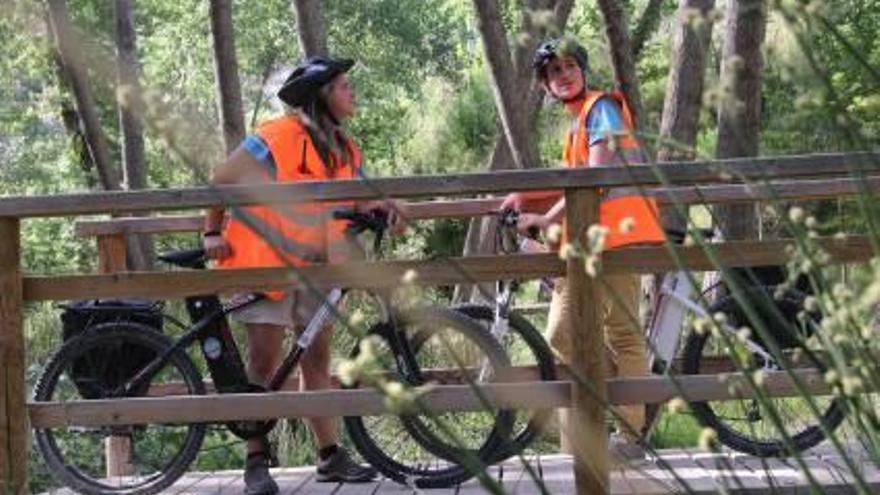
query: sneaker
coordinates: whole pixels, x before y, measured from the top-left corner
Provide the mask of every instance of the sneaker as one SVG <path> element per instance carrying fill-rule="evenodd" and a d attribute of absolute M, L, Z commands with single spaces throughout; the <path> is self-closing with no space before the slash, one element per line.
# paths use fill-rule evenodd
<path fill-rule="evenodd" d="M 269 461 L 266 455 L 257 453 L 249 455 L 246 462 L 246 466 L 244 475 L 245 489 L 244 493 L 247 495 L 273 495 L 277 494 L 279 490 L 278 486 L 270 474 L 269 469 Z"/>
<path fill-rule="evenodd" d="M 316 482 L 334 482 L 361 483 L 373 481 L 377 475 L 377 471 L 373 468 L 369 466 L 363 466 L 358 464 L 352 460 L 348 452 L 343 448 L 339 448 L 336 452 L 326 459 L 318 461 Z"/>
<path fill-rule="evenodd" d="M 641 443 L 633 441 L 622 434 L 614 432 L 610 435 L 608 444 L 610 453 L 615 460 L 624 462 L 641 461 L 646 459 L 646 451 Z"/>

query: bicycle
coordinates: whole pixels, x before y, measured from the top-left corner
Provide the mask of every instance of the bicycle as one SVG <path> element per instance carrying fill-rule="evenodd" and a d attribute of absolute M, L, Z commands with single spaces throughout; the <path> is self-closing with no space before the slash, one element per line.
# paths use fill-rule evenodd
<path fill-rule="evenodd" d="M 553 381 L 557 378 L 556 366 L 553 353 L 540 331 L 535 328 L 527 318 L 511 310 L 515 295 L 521 287 L 520 280 L 500 280 L 496 282 L 494 305 L 471 303 L 457 305 L 452 308 L 482 325 L 504 348 L 520 377 L 534 381 Z M 496 451 L 493 462 L 499 462 L 520 453 L 541 435 L 553 410 L 549 408 L 531 411 L 517 410 L 512 438 Z M 528 237 L 521 240 L 516 231 L 519 214 L 510 208 L 500 211 L 490 211 L 489 215 L 496 217 L 495 236 L 495 246 L 502 254 L 513 254 L 529 250 L 525 248 L 527 242 L 536 242 L 538 231 L 531 231 Z M 542 280 L 542 287 L 552 285 L 548 281 Z"/>
<path fill-rule="evenodd" d="M 105 321 L 90 326 L 63 344 L 51 358 L 35 386 L 35 402 L 126 398 L 169 395 L 203 395 L 207 393 L 199 371 L 185 350 L 197 341 L 217 393 L 249 393 L 279 390 L 319 332 L 323 329 L 348 289 L 333 288 L 266 385 L 250 383 L 226 318 L 229 313 L 261 301 L 266 295 L 252 294 L 221 304 L 216 294 L 186 297 L 186 309 L 193 324 L 186 326 L 169 315 L 162 315 L 184 331 L 175 341 L 149 324 L 130 320 Z M 204 439 L 207 425 L 203 423 L 122 425 L 89 428 L 65 427 L 35 430 L 37 448 L 54 475 L 67 486 L 83 493 L 146 495 L 160 492 L 181 476 L 195 459 Z M 383 319 L 366 333 L 380 336 L 391 355 L 392 374 L 412 386 L 426 383 L 422 370 L 440 363 L 460 382 L 470 382 L 468 362 L 444 349 L 443 341 L 463 342 L 476 363 L 490 372 L 481 376 L 485 379 L 508 376 L 509 361 L 500 346 L 477 325 L 454 311 L 434 308 L 400 313 L 390 310 L 390 294 L 377 290 Z M 400 482 L 411 482 L 421 486 L 449 486 L 470 478 L 472 473 L 455 462 L 392 471 L 388 465 L 376 465 L 383 474 Z M 110 476 L 102 465 L 104 440 L 115 436 L 126 439 L 132 451 L 126 472 Z M 505 439 L 509 431 L 510 413 L 505 411 L 482 412 L 492 427 L 485 438 L 478 439 L 479 455 L 487 456 Z M 337 211 L 333 217 L 350 222 L 349 232 L 354 235 L 369 229 L 376 233 L 377 249 L 385 228 L 385 218 L 376 212 Z M 433 452 L 451 450 L 444 440 L 431 432 L 424 415 L 402 416 L 405 431 L 411 432 Z M 224 424 L 238 439 L 262 438 L 275 426 L 275 420 L 259 421 L 232 421 Z M 207 261 L 202 249 L 168 253 L 159 258 L 180 268 L 204 269 Z M 354 440 L 355 446 L 366 460 L 372 463 L 382 448 Z"/>
<path fill-rule="evenodd" d="M 687 270 L 665 274 L 654 305 L 651 319 L 645 329 L 649 367 L 652 375 L 663 376 L 673 371 L 688 375 L 699 374 L 703 371 L 739 371 L 746 362 L 745 372 L 782 370 L 778 357 L 788 366 L 824 368 L 818 354 L 803 347 L 816 327 L 818 316 L 813 314 L 804 322 L 798 316 L 804 309 L 805 294 L 796 288 L 786 290 L 781 298 L 776 292 L 777 286 L 752 285 L 748 276 L 738 277 L 744 290 L 738 297 L 751 302 L 757 314 L 757 322 L 750 321 L 740 302 L 724 281 L 707 277 L 705 286 L 697 291 Z M 737 451 L 761 457 L 782 456 L 790 452 L 807 450 L 825 439 L 819 421 L 831 431 L 839 426 L 844 418 L 843 402 L 836 399 L 815 399 L 822 414 L 818 423 L 798 398 L 771 399 L 778 413 L 792 410 L 792 415 L 782 419 L 792 446 L 782 436 L 757 399 L 711 402 L 703 401 L 688 404 L 700 423 L 715 430 L 721 443 Z M 495 306 L 464 306 L 466 314 L 491 327 L 505 329 L 505 314 L 519 335 L 540 334 L 524 319 L 510 312 L 510 284 L 499 283 Z M 499 217 L 497 232 L 503 252 L 516 252 L 522 244 L 516 243 L 519 214 L 512 210 L 490 213 Z M 712 318 L 718 313 L 725 315 L 717 323 L 721 333 L 707 329 L 702 332 L 692 331 L 681 350 L 681 339 L 688 322 Z M 756 322 L 766 325 L 783 354 L 775 357 L 756 332 L 742 333 L 740 328 Z M 807 363 L 794 364 L 794 355 L 797 348 L 806 351 Z M 727 342 L 736 344 L 744 355 L 732 356 L 727 353 Z M 675 371 L 673 363 L 679 352 L 683 353 L 683 367 Z M 718 293 L 724 294 L 706 307 L 703 302 Z M 524 439 L 538 435 L 530 426 Z M 701 231 L 705 238 L 711 238 L 712 231 Z M 672 235 L 680 244 L 685 235 Z M 530 232 L 527 237 L 535 238 L 538 232 Z"/>
<path fill-rule="evenodd" d="M 687 271 L 665 273 L 646 333 L 651 373 L 661 376 L 671 372 L 687 322 L 716 320 L 690 332 L 683 346 L 683 360 L 680 372 L 685 375 L 740 371 L 748 373 L 779 371 L 788 368 L 825 370 L 821 351 L 810 348 L 809 337 L 818 329 L 819 314 L 805 312 L 804 303 L 807 294 L 795 287 L 780 292 L 778 285 L 762 285 L 755 273 L 762 268 L 733 270 L 729 275 L 738 281 L 735 290 L 723 280 L 717 280 L 697 290 Z M 843 400 L 827 397 L 766 398 L 773 410 L 756 398 L 720 401 L 694 401 L 687 405 L 701 425 L 715 430 L 719 442 L 736 451 L 760 457 L 782 457 L 812 448 L 825 439 L 821 425 L 833 432 L 843 421 L 845 412 Z M 807 405 L 806 400 L 813 400 L 821 414 L 816 418 Z M 701 301 L 709 301 L 709 293 L 723 294 L 707 307 Z M 762 340 L 758 326 L 763 326 L 773 344 Z"/>
<path fill-rule="evenodd" d="M 495 464 L 520 453 L 540 435 L 552 409 L 542 409 L 533 411 L 506 411 L 510 416 L 510 425 L 501 423 L 509 418 L 484 418 L 479 429 L 490 433 L 478 434 L 466 445 L 456 445 L 435 439 L 429 429 L 415 428 L 405 421 L 388 435 L 388 427 L 377 427 L 379 421 L 400 421 L 400 418 L 385 416 L 377 418 L 368 425 L 364 417 L 345 418 L 347 432 L 362 453 L 371 452 L 368 461 L 387 476 L 394 478 L 395 473 L 417 473 L 436 458 L 440 462 L 456 463 L 468 455 L 486 464 Z M 456 305 L 451 308 L 476 323 L 501 346 L 515 368 L 511 378 L 522 381 L 551 381 L 556 379 L 556 370 L 552 352 L 540 333 L 522 316 L 509 310 L 513 295 L 518 289 L 519 281 L 498 281 L 497 303 L 494 308 L 485 305 L 473 304 Z M 398 445 L 394 432 L 407 432 L 402 438 L 412 438 L 425 455 L 421 455 L 412 448 L 384 448 L 389 444 Z M 485 363 L 474 363 L 475 381 L 485 381 L 480 378 L 486 376 Z M 413 348 L 417 350 L 423 345 L 419 337 L 413 340 Z M 416 483 L 417 486 L 426 487 L 430 485 Z M 507 246 L 508 253 L 514 248 Z"/>

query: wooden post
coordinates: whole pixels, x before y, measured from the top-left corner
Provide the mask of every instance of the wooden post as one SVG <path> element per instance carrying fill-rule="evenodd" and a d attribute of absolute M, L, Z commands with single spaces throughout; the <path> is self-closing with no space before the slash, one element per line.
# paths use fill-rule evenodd
<path fill-rule="evenodd" d="M 99 273 L 108 274 L 127 270 L 126 255 L 126 242 L 123 234 L 97 235 Z M 134 474 L 134 469 L 131 463 L 131 449 L 130 438 L 125 436 L 110 436 L 105 439 L 106 472 L 109 478 Z"/>
<path fill-rule="evenodd" d="M 597 281 L 586 274 L 583 257 L 571 257 L 566 261 L 567 267 L 566 282 L 568 286 L 570 306 L 569 316 L 570 320 L 572 352 L 573 360 L 569 363 L 573 376 L 572 403 L 570 433 L 570 443 L 574 456 L 574 471 L 577 493 L 593 495 L 609 492 L 609 463 L 607 431 L 605 424 L 606 383 L 605 378 L 604 339 L 601 322 L 601 295 Z M 599 222 L 599 195 L 597 190 L 567 190 L 566 195 L 566 233 L 568 241 L 586 246 L 586 231 L 589 226 Z"/>
<path fill-rule="evenodd" d="M 23 298 L 20 259 L 20 221 L 16 218 L 6 217 L 0 219 L 0 265 L 0 492 L 11 494 L 27 494 L 27 460 L 28 432 L 24 364 Z"/>

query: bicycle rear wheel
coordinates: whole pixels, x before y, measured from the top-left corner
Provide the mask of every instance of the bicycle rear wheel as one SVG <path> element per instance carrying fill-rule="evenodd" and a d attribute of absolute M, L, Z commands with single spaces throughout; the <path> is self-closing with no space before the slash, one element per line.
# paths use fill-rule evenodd
<path fill-rule="evenodd" d="M 397 416 L 387 415 L 344 418 L 346 430 L 356 448 L 366 460 L 388 478 L 400 483 L 421 488 L 437 488 L 453 486 L 467 480 L 492 459 L 495 451 L 507 441 L 512 423 L 512 413 L 508 411 L 479 410 Z M 498 343 L 479 326 L 456 312 L 446 310 L 432 309 L 399 316 L 394 329 L 389 324 L 379 324 L 371 329 L 370 334 L 382 337 L 376 357 L 393 378 L 410 385 L 421 385 L 426 383 L 465 384 L 481 381 L 505 380 L 509 373 L 509 361 Z M 400 332 L 411 344 L 421 377 L 405 376 L 389 343 L 390 332 Z"/>
<path fill-rule="evenodd" d="M 35 430 L 36 446 L 53 475 L 72 489 L 87 494 L 111 494 L 146 495 L 160 492 L 182 475 L 197 455 L 205 433 L 205 424 L 143 424 L 88 427 L 57 427 Z M 116 390 L 137 372 L 119 365 L 145 356 L 157 356 L 173 345 L 168 337 L 147 326 L 130 322 L 97 324 L 80 336 L 65 343 L 51 359 L 36 384 L 34 400 L 38 402 L 65 402 L 119 397 Z M 155 374 L 139 396 L 183 395 L 200 395 L 206 392 L 198 371 L 185 353 L 175 352 L 166 366 Z M 108 474 L 105 456 L 105 441 L 112 438 L 130 445 L 131 454 L 120 473 Z"/>
<path fill-rule="evenodd" d="M 514 381 L 552 381 L 556 379 L 556 370 L 553 354 L 542 334 L 524 317 L 516 313 L 509 313 L 509 329 L 500 342 L 513 366 Z M 498 449 L 494 462 L 499 462 L 521 452 L 539 437 L 554 409 L 542 409 L 540 410 L 517 410 L 510 441 Z M 486 332 L 491 333 L 494 320 L 494 310 L 491 306 L 472 304 L 464 304 L 452 308 L 472 319 L 484 328 Z"/>
<path fill-rule="evenodd" d="M 748 339 L 738 340 L 732 329 L 750 325 L 743 310 L 733 296 L 725 296 L 709 309 L 709 314 L 724 313 L 727 331 L 724 336 L 707 331 L 702 334 L 692 332 L 686 344 L 684 374 L 716 373 L 737 371 L 742 368 L 749 374 L 758 370 L 777 371 L 785 368 L 824 371 L 821 351 L 804 348 L 808 332 L 798 335 L 797 313 L 803 309 L 803 294 L 792 290 L 780 299 L 774 299 L 772 288 L 753 288 L 748 291 L 747 298 L 755 303 L 755 309 L 782 349 L 781 356 L 773 357 L 764 343 L 754 335 Z M 721 443 L 737 451 L 761 457 L 781 457 L 812 448 L 824 440 L 825 435 L 819 425 L 825 425 L 830 432 L 838 427 L 844 419 L 843 403 L 832 396 L 789 397 L 767 398 L 766 402 L 756 399 L 696 402 L 689 405 L 701 424 L 715 429 Z M 795 350 L 800 346 L 805 357 L 795 363 Z M 818 418 L 811 410 L 807 400 L 812 401 L 819 412 Z M 777 311 L 772 311 L 767 306 L 761 307 L 761 300 L 766 304 L 771 300 Z"/>

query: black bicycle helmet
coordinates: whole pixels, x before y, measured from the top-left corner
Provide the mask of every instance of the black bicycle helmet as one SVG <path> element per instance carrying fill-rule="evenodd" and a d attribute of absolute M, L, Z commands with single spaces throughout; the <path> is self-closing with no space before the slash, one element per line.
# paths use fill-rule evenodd
<path fill-rule="evenodd" d="M 294 69 L 284 82 L 277 94 L 282 101 L 292 107 L 301 107 L 313 100 L 321 87 L 328 83 L 339 74 L 348 72 L 354 64 L 354 60 L 345 58 L 336 59 L 323 56 L 315 56 L 309 58 Z"/>
<path fill-rule="evenodd" d="M 536 50 L 533 59 L 533 69 L 539 77 L 543 77 L 546 66 L 556 57 L 562 55 L 567 55 L 573 57 L 581 69 L 584 73 L 588 73 L 588 54 L 585 48 L 574 40 L 567 38 L 558 38 L 543 42 Z"/>

